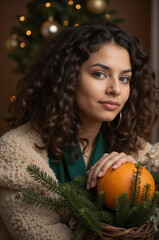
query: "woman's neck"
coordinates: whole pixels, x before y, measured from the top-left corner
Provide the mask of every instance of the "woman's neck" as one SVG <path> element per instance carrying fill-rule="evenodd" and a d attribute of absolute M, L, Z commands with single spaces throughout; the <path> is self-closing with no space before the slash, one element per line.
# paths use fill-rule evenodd
<path fill-rule="evenodd" d="M 91 157 L 95 144 L 97 136 L 101 127 L 101 122 L 100 124 L 98 123 L 97 125 L 97 123 L 93 125 L 87 124 L 82 124 L 80 130 L 79 129 L 79 134 L 80 138 L 85 139 L 89 140 L 88 141 L 88 145 L 85 152 L 84 151 L 83 157 L 85 162 L 86 168 L 88 168 Z M 84 145 L 83 147 L 82 143 L 79 143 L 81 150 L 83 153 Z"/>
<path fill-rule="evenodd" d="M 88 140 L 91 145 L 95 142 L 97 136 L 102 124 L 102 121 L 100 121 L 93 119 L 87 115 L 87 116 L 81 112 L 80 109 L 78 113 L 81 121 L 81 126 L 78 133 L 80 138 L 83 138 Z"/>
<path fill-rule="evenodd" d="M 88 147 L 91 148 L 93 148 L 94 147 L 95 141 L 101 127 L 102 123 L 101 121 L 91 121 L 89 120 L 88 122 L 88 118 L 82 117 L 81 120 L 81 126 L 79 130 L 79 137 L 82 139 L 87 139 L 89 143 Z"/>
<path fill-rule="evenodd" d="M 95 141 L 100 129 L 102 124 L 96 123 L 98 124 L 94 124 L 93 126 L 89 124 L 87 125 L 82 125 L 80 129 L 79 130 L 79 134 L 80 138 L 84 139 L 88 139 L 89 143 L 89 145 L 95 144 L 94 143 Z"/>

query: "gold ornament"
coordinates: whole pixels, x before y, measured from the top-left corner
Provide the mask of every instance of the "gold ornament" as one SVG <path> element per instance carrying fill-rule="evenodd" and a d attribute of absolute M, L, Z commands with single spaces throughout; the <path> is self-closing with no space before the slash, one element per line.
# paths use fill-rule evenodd
<path fill-rule="evenodd" d="M 95 14 L 99 14 L 103 13 L 106 9 L 106 1 L 104 0 L 87 0 L 87 8 L 90 13 Z"/>
<path fill-rule="evenodd" d="M 15 34 L 12 35 L 12 36 L 7 39 L 6 44 L 5 44 L 7 49 L 10 51 L 14 50 L 15 49 L 19 46 L 19 43 L 17 39 L 17 35 Z"/>
<path fill-rule="evenodd" d="M 56 21 L 55 22 L 51 16 L 48 21 L 45 21 L 42 25 L 40 30 L 42 35 L 47 38 L 48 37 L 49 37 L 57 33 L 60 29 L 60 26 Z"/>

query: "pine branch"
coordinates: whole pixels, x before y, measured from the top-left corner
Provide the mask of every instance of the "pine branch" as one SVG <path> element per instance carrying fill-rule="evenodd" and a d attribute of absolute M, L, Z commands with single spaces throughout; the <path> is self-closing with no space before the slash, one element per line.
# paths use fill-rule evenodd
<path fill-rule="evenodd" d="M 67 205 L 72 211 L 73 212 L 77 214 L 79 214 L 79 209 L 85 207 L 86 207 L 91 210 L 96 210 L 96 208 L 95 204 L 88 199 L 87 196 L 81 195 L 79 194 L 71 188 L 70 183 L 66 183 L 63 188 L 63 191 L 65 195 L 65 197 L 64 195 L 65 201 Z"/>
<path fill-rule="evenodd" d="M 106 223 L 111 225 L 115 225 L 115 216 L 111 213 L 107 211 L 103 211 L 102 210 L 101 214 L 100 218 L 101 216 L 101 221 L 103 222 L 107 222 Z"/>
<path fill-rule="evenodd" d="M 22 192 L 22 201 L 32 205 L 35 205 L 37 207 L 53 211 L 57 211 L 57 210 L 62 208 L 66 208 L 65 202 L 61 199 L 57 199 L 55 198 L 53 199 L 49 197 L 44 197 L 46 196 L 41 195 L 25 190 L 23 191 Z"/>
<path fill-rule="evenodd" d="M 133 172 L 131 182 L 131 197 L 130 204 L 132 208 L 136 203 L 137 205 L 138 199 L 139 201 L 140 189 L 141 180 L 142 170 L 142 165 L 141 163 L 137 163 L 136 165 L 135 163 L 136 171 L 133 170 Z"/>
<path fill-rule="evenodd" d="M 82 218 L 86 223 L 91 231 L 99 235 L 100 237 L 102 234 L 102 227 L 100 222 L 97 216 L 96 212 L 92 211 L 90 211 L 90 209 L 85 208 L 81 208 L 80 210 L 80 214 Z"/>
<path fill-rule="evenodd" d="M 144 223 L 149 220 L 153 213 L 159 202 L 159 192 L 156 192 L 154 196 L 150 202 L 150 184 L 145 185 L 142 195 L 144 201 L 137 203 L 139 198 L 142 169 L 141 164 L 136 164 L 136 171 L 133 172 L 133 177 L 131 183 L 131 189 L 132 193 L 131 200 L 132 205 L 131 207 L 126 193 L 123 193 L 117 200 L 116 215 L 108 211 L 104 211 L 103 200 L 104 196 L 104 192 L 100 192 L 97 196 L 97 193 L 94 189 L 90 191 L 86 190 L 86 177 L 78 177 L 72 182 L 68 182 L 63 185 L 55 181 L 44 172 L 34 165 L 28 166 L 27 170 L 32 177 L 46 188 L 52 192 L 57 194 L 59 198 L 52 198 L 33 193 L 29 191 L 22 191 L 23 201 L 24 201 L 35 206 L 53 211 L 57 211 L 62 208 L 69 211 L 72 216 L 76 216 L 79 220 L 79 227 L 72 236 L 72 240 L 81 240 L 87 231 L 91 231 L 100 236 L 102 235 L 102 229 L 101 222 L 105 222 L 112 225 L 129 228 L 142 225 Z"/>
<path fill-rule="evenodd" d="M 49 176 L 45 172 L 40 170 L 40 168 L 39 168 L 35 165 L 29 165 L 27 168 L 27 170 L 32 177 L 37 181 L 39 182 L 45 187 L 52 192 L 58 194 L 59 196 L 63 196 L 62 187 L 63 186 L 59 183 L 58 183 Z"/>
<path fill-rule="evenodd" d="M 77 183 L 78 183 L 79 186 L 84 187 L 86 186 L 86 177 L 82 176 L 78 176 L 74 178 L 74 182 Z"/>
<path fill-rule="evenodd" d="M 76 182 L 69 182 L 68 185 L 71 189 L 71 191 L 76 192 L 76 193 L 89 199 L 91 199 L 91 195 L 90 191 L 88 191 L 90 192 L 86 191 L 86 184 L 83 186 L 83 188 L 80 184 L 79 186 L 80 183 Z M 85 178 L 85 184 L 86 182 L 86 180 Z"/>
<path fill-rule="evenodd" d="M 83 224 L 80 224 L 76 230 L 74 232 L 71 238 L 71 240 L 82 240 L 84 236 L 87 231 L 87 229 L 85 225 L 86 224 L 81 223 Z"/>
<path fill-rule="evenodd" d="M 151 197 L 150 193 L 151 189 L 151 185 L 150 184 L 146 184 L 145 186 L 144 184 L 142 196 L 142 200 L 145 201 L 150 202 L 150 197 Z"/>
<path fill-rule="evenodd" d="M 154 179 L 156 184 L 159 184 L 159 172 L 150 171 L 152 172 L 149 173 L 151 173 Z"/>
<path fill-rule="evenodd" d="M 124 227 L 127 220 L 127 216 L 128 216 L 130 210 L 129 205 L 130 207 L 130 202 L 128 198 L 126 193 L 123 193 L 118 197 L 116 205 L 116 209 L 115 220 L 116 226 Z"/>
<path fill-rule="evenodd" d="M 98 210 L 101 210 L 104 202 L 104 196 L 105 194 L 103 190 L 99 192 L 98 191 L 96 202 L 95 204 Z"/>
<path fill-rule="evenodd" d="M 131 207 L 129 212 L 127 216 L 127 221 L 125 222 L 125 226 L 123 227 L 127 228 L 136 227 L 137 225 L 137 223 L 140 217 L 141 219 L 145 213 L 145 208 L 147 204 L 148 206 L 148 203 L 146 202 L 142 202 L 138 204 L 133 207 Z"/>
<path fill-rule="evenodd" d="M 156 208 L 157 208 L 159 200 L 159 192 L 157 191 L 156 191 L 151 201 L 148 205 L 148 208 L 147 208 L 144 216 L 143 219 L 140 220 L 144 220 L 140 223 L 142 225 L 144 223 L 150 219 L 150 218 L 154 213 Z"/>
<path fill-rule="evenodd" d="M 157 203 L 159 199 L 159 192 L 156 192 L 150 203 L 146 202 L 148 201 L 143 201 L 139 203 L 139 204 L 132 208 L 131 209 L 130 214 L 129 214 L 127 219 L 126 226 L 124 227 L 128 228 L 140 226 L 143 224 L 144 224 L 152 217 L 157 206 Z"/>

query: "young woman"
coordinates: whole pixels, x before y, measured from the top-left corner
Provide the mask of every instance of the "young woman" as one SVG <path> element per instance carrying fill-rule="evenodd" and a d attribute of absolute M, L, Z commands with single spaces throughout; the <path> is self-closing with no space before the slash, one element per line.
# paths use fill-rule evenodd
<path fill-rule="evenodd" d="M 147 141 L 153 124 L 157 118 L 157 109 L 156 90 L 154 80 L 154 74 L 148 64 L 148 57 L 136 37 L 114 25 L 102 23 L 91 23 L 67 29 L 48 41 L 26 76 L 18 83 L 15 102 L 10 104 L 9 110 L 12 116 L 9 121 L 13 129 L 1 137 L 0 163 L 0 210 L 1 232 L 2 239 L 31 240 L 66 240 L 70 239 L 71 231 L 67 225 L 63 224 L 58 213 L 51 213 L 23 203 L 20 198 L 21 189 L 27 189 L 48 195 L 49 193 L 30 177 L 26 170 L 27 165 L 35 164 L 52 177 L 62 183 L 73 180 L 76 175 L 87 175 L 87 190 L 95 186 L 99 177 L 103 176 L 111 165 L 115 169 L 127 162 L 146 161 L 146 153 L 150 152 L 152 147 Z"/>

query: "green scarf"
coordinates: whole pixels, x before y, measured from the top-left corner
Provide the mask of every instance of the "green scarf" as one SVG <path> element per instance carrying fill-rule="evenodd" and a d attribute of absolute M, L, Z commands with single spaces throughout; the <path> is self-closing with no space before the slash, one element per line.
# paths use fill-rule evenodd
<path fill-rule="evenodd" d="M 68 152 L 69 151 L 65 151 L 63 160 L 57 163 L 58 162 L 56 162 L 51 161 L 56 159 L 54 156 L 49 153 L 48 154 L 50 168 L 52 169 L 56 176 L 59 181 L 59 182 L 64 183 L 68 181 L 72 181 L 75 177 L 79 175 L 83 176 L 87 176 L 87 171 L 89 169 L 102 157 L 104 153 L 107 153 L 108 151 L 102 131 L 103 130 L 100 130 L 96 140 L 95 146 L 93 150 L 88 168 L 88 169 L 86 169 L 86 166 L 84 160 L 79 144 L 78 145 L 78 153 L 79 151 L 78 159 L 76 160 L 73 159 Z"/>

